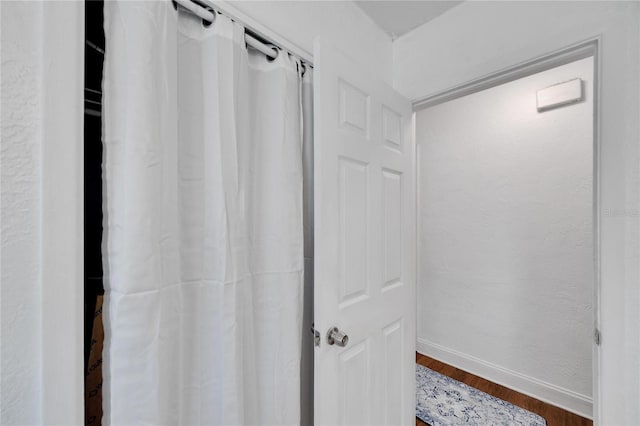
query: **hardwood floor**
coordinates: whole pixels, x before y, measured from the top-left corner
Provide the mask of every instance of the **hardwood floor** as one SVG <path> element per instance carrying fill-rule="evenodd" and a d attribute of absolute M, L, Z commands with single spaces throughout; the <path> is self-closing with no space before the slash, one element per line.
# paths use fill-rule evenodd
<path fill-rule="evenodd" d="M 592 421 L 567 411 L 484 379 L 418 353 L 416 355 L 416 362 L 434 371 L 447 376 L 525 409 L 535 413 L 545 418 L 548 426 L 593 426 Z M 416 418 L 416 425 L 425 425 L 427 424 Z"/>

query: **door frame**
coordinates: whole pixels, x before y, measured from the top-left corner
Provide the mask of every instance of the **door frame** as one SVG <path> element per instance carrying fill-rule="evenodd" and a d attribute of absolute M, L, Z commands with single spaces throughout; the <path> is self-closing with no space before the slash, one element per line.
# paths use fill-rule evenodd
<path fill-rule="evenodd" d="M 599 332 L 602 328 L 601 317 L 601 252 L 600 248 L 601 236 L 601 133 L 601 108 L 600 104 L 601 92 L 601 81 L 600 76 L 602 67 L 601 52 L 602 41 L 599 35 L 491 73 L 413 101 L 413 137 L 416 148 L 418 150 L 415 131 L 417 111 L 504 84 L 527 76 L 589 57 L 594 57 L 594 78 L 593 91 L 594 95 L 593 140 L 593 192 L 592 197 L 593 267 L 594 277 L 593 300 L 593 315 L 594 343 L 592 347 L 592 367 L 593 417 L 594 424 L 599 424 L 601 400 L 601 377 L 599 373 L 601 368 L 600 344 L 594 341 L 599 338 Z M 416 227 L 418 236 L 421 230 L 419 218 L 419 197 L 416 195 Z M 418 164 L 419 154 L 415 154 L 416 188 L 419 188 L 419 169 Z M 416 253 L 419 258 L 419 239 L 416 237 Z M 419 282 L 418 261 L 416 263 L 416 277 Z"/>
<path fill-rule="evenodd" d="M 84 1 L 66 2 L 42 2 L 42 61 L 46 70 L 42 77 L 42 86 L 41 147 L 41 301 L 42 327 L 38 336 L 41 346 L 41 420 L 44 425 L 71 424 L 82 424 L 84 417 L 84 310 L 83 306 L 84 294 L 83 276 L 84 266 L 84 139 L 83 135 L 84 117 Z"/>

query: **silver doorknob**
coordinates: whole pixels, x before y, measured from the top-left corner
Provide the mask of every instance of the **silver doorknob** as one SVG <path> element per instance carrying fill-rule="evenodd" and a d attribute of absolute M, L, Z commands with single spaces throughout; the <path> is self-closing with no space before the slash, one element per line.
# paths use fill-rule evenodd
<path fill-rule="evenodd" d="M 349 336 L 343 333 L 336 327 L 333 327 L 328 330 L 327 335 L 327 341 L 330 346 L 335 344 L 342 347 L 346 346 L 349 340 Z"/>

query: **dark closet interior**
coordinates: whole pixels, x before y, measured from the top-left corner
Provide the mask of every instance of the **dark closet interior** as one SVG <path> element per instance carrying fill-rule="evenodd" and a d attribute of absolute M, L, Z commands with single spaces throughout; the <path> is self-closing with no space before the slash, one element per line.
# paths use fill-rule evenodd
<path fill-rule="evenodd" d="M 102 416 L 102 343 L 104 336 L 102 326 L 102 297 L 104 293 L 102 259 L 102 150 L 102 81 L 105 41 L 103 26 L 103 12 L 104 2 L 96 0 L 85 0 L 85 63 L 84 118 L 84 310 L 84 361 L 85 383 L 85 425 L 100 425 Z"/>

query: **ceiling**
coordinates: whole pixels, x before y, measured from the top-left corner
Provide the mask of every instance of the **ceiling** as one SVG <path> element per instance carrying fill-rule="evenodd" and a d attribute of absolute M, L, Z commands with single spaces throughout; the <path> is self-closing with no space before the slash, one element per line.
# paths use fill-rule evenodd
<path fill-rule="evenodd" d="M 445 1 L 417 0 L 412 1 L 398 0 L 370 0 L 368 1 L 355 1 L 356 4 L 379 26 L 394 39 L 431 20 L 439 16 L 448 10 L 462 3 L 462 1 L 449 0 Z"/>

